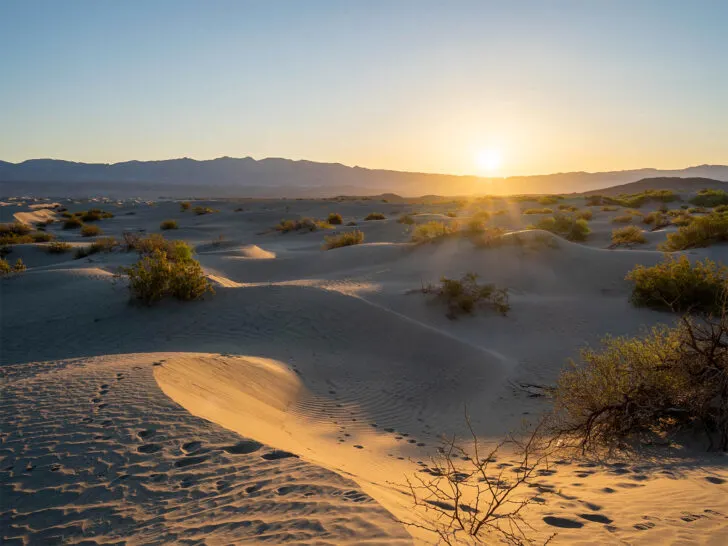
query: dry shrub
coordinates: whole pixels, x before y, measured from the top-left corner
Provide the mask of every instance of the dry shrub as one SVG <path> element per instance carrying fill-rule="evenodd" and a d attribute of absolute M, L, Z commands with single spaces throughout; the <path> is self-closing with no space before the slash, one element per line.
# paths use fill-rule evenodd
<path fill-rule="evenodd" d="M 162 222 L 161 221 L 160 228 L 161 230 L 165 230 L 178 229 L 178 225 L 176 221 L 171 219 L 169 219 Z"/>
<path fill-rule="evenodd" d="M 397 221 L 399 223 L 407 225 L 413 225 L 415 222 L 414 218 L 410 215 L 409 214 L 405 214 L 405 215 L 400 216 Z"/>
<path fill-rule="evenodd" d="M 364 234 L 358 230 L 351 231 L 328 237 L 325 237 L 325 243 L 322 247 L 327 250 L 341 247 L 355 245 L 363 243 L 364 239 Z"/>
<path fill-rule="evenodd" d="M 341 215 L 337 213 L 330 213 L 328 216 L 327 220 L 328 224 L 335 225 L 339 225 L 343 224 L 343 219 Z"/>
<path fill-rule="evenodd" d="M 309 218 L 301 218 L 303 219 L 291 220 L 282 220 L 275 228 L 278 232 L 287 233 L 293 231 L 307 231 L 311 232 L 323 229 L 330 229 L 331 225 L 326 222 Z"/>
<path fill-rule="evenodd" d="M 180 210 L 183 212 L 191 209 L 191 203 L 189 202 L 181 202 L 180 205 Z"/>
<path fill-rule="evenodd" d="M 658 211 L 654 211 L 644 216 L 643 221 L 645 224 L 654 226 L 654 230 L 668 226 L 670 222 L 667 216 L 662 212 Z"/>
<path fill-rule="evenodd" d="M 82 227 L 83 223 L 79 217 L 73 216 L 66 219 L 63 224 L 62 228 L 65 230 L 72 229 L 78 229 Z"/>
<path fill-rule="evenodd" d="M 707 432 L 711 450 L 716 436 L 720 450 L 728 451 L 728 319 L 724 311 L 718 318 L 697 318 L 684 317 L 675 328 L 660 326 L 637 338 L 605 338 L 601 350 L 585 349 L 577 366 L 572 360 L 570 368 L 561 374 L 554 394 L 555 408 L 555 428 L 562 436 L 574 438 L 583 449 L 622 442 L 635 435 L 664 436 L 682 429 L 700 426 Z"/>
<path fill-rule="evenodd" d="M 523 214 L 527 215 L 542 214 L 552 214 L 553 210 L 549 208 L 530 208 L 532 209 L 527 209 L 523 211 Z"/>
<path fill-rule="evenodd" d="M 676 233 L 668 233 L 666 242 L 660 245 L 660 250 L 671 251 L 682 250 L 708 246 L 714 243 L 728 241 L 728 214 L 722 213 L 713 213 L 706 216 L 694 217 L 691 222 L 687 225 L 680 227 Z"/>
<path fill-rule="evenodd" d="M 72 250 L 72 245 L 66 242 L 59 241 L 55 241 L 46 246 L 46 251 L 51 254 L 60 254 L 68 252 Z"/>
<path fill-rule="evenodd" d="M 478 305 L 490 306 L 505 317 L 510 308 L 507 288 L 498 288 L 493 284 L 479 285 L 477 281 L 478 277 L 476 273 L 468 272 L 460 279 L 450 279 L 444 276 L 441 278 L 439 287 L 429 284 L 421 289 L 423 293 L 435 295 L 447 304 L 449 318 L 456 318 L 458 314 L 465 313 L 472 314 Z"/>
<path fill-rule="evenodd" d="M 680 312 L 716 312 L 719 308 L 722 296 L 728 288 L 728 267 L 719 265 L 708 259 L 691 264 L 686 256 L 681 256 L 677 259 L 668 255 L 664 261 L 652 267 L 638 266 L 628 273 L 626 279 L 634 283 L 631 300 L 635 305 Z"/>
<path fill-rule="evenodd" d="M 726 191 L 719 189 L 704 189 L 699 191 L 697 195 L 689 200 L 692 204 L 703 207 L 716 207 L 722 205 L 728 205 L 728 194 Z"/>
<path fill-rule="evenodd" d="M 216 210 L 212 209 L 209 207 L 198 206 L 193 209 L 193 212 L 197 215 L 202 215 L 211 214 L 217 212 Z"/>
<path fill-rule="evenodd" d="M 374 212 L 372 212 L 365 217 L 365 221 L 379 220 L 383 220 L 386 219 L 385 215 L 380 213 Z"/>
<path fill-rule="evenodd" d="M 25 271 L 27 269 L 22 259 L 18 258 L 13 266 L 10 266 L 9 262 L 5 258 L 0 258 L 0 276 L 6 275 L 12 273 L 16 273 Z"/>
<path fill-rule="evenodd" d="M 81 235 L 84 237 L 89 237 L 101 235 L 102 231 L 98 226 L 94 225 L 83 225 L 81 228 Z"/>
<path fill-rule="evenodd" d="M 535 225 L 530 227 L 537 229 L 542 229 L 559 235 L 571 241 L 585 241 L 590 231 L 587 221 L 583 219 L 578 219 L 570 215 L 558 214 L 551 217 L 543 218 Z"/>
<path fill-rule="evenodd" d="M 111 252 L 118 246 L 120 246 L 119 242 L 113 237 L 100 237 L 88 246 L 86 247 L 78 247 L 75 252 L 74 259 L 81 259 L 94 254 Z"/>
<path fill-rule="evenodd" d="M 629 223 L 633 220 L 633 215 L 627 214 L 623 215 L 620 215 L 613 218 L 612 218 L 611 222 L 614 223 Z"/>
<path fill-rule="evenodd" d="M 587 209 L 583 209 L 583 210 L 578 211 L 574 214 L 575 218 L 580 219 L 582 219 L 588 221 L 592 220 L 593 216 L 593 212 L 591 210 Z"/>
<path fill-rule="evenodd" d="M 643 244 L 647 242 L 642 230 L 636 226 L 628 226 L 612 230 L 612 246 L 630 246 L 636 244 Z"/>
<path fill-rule="evenodd" d="M 418 243 L 423 243 L 432 241 L 446 237 L 457 233 L 457 224 L 453 223 L 448 223 L 435 221 L 431 221 L 417 226 L 412 233 L 412 241 Z"/>

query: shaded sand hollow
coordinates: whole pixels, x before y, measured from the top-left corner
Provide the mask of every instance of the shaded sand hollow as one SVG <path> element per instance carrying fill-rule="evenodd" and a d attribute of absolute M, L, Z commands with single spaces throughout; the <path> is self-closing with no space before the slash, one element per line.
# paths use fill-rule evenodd
<path fill-rule="evenodd" d="M 483 442 L 495 441 L 548 408 L 548 401 L 521 385 L 552 385 L 566 359 L 606 334 L 629 335 L 674 317 L 631 306 L 625 275 L 636 263 L 654 264 L 663 257 L 654 249 L 665 233 L 653 232 L 643 249 L 608 250 L 611 213 L 597 212 L 585 245 L 554 239 L 554 247 L 509 246 L 480 250 L 464 239 L 414 247 L 409 242 L 411 228 L 394 220 L 403 211 L 447 218 L 441 205 L 308 201 L 212 202 L 217 213 L 196 217 L 169 202 L 102 204 L 116 216 L 98 223 L 108 235 L 139 229 L 155 232 L 163 219 L 176 218 L 181 228 L 168 236 L 189 240 L 216 289 L 216 295 L 196 303 L 165 302 L 151 309 L 129 304 L 125 288 L 111 274 L 135 257 L 126 253 L 97 254 L 81 260 L 44 253 L 42 244 L 18 246 L 9 257 L 22 256 L 29 270 L 1 281 L 2 428 L 0 438 L 0 518 L 3 543 L 231 543 L 360 544 L 435 543 L 434 537 L 400 523 L 429 516 L 414 510 L 403 485 L 407 477 L 426 470 L 444 435 L 466 436 L 465 406 Z M 555 533 L 552 544 L 728 544 L 728 471 L 725 457 L 696 450 L 657 448 L 648 453 L 614 461 L 559 460 L 535 479 L 540 501 L 525 513 L 537 540 Z M 509 289 L 512 309 L 507 318 L 487 311 L 452 321 L 435 301 L 412 290 L 443 275 L 461 275 L 468 270 Z M 282 217 L 323 216 L 336 211 L 365 232 L 366 244 L 323 252 L 321 232 L 283 235 L 268 230 Z M 529 222 L 512 202 L 499 222 L 516 231 Z M 728 262 L 726 247 L 713 247 L 688 254 Z M 30 202 L 3 208 L 5 214 L 34 214 Z M 373 209 L 387 214 L 388 220 L 363 223 L 362 218 Z M 49 230 L 79 246 L 84 239 L 51 226 Z M 499 454 L 499 465 L 516 464 L 512 453 Z"/>

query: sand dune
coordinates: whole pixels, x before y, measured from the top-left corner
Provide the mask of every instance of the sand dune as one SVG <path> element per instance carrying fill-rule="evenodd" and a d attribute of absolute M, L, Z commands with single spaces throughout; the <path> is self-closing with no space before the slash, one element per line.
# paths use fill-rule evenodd
<path fill-rule="evenodd" d="M 192 242 L 217 294 L 199 302 L 166 301 L 151 309 L 129 304 L 126 289 L 113 275 L 119 266 L 133 262 L 135 255 L 121 252 L 95 254 L 83 259 L 45 253 L 42 244 L 17 246 L 9 258 L 22 257 L 30 269 L 1 281 L 2 432 L 0 438 L 0 518 L 4 543 L 160 542 L 361 544 L 434 543 L 433 537 L 396 521 L 421 518 L 402 487 L 406 477 L 426 470 L 444 435 L 467 435 L 466 406 L 478 437 L 491 443 L 548 408 L 548 403 L 519 384 L 552 385 L 566 359 L 606 334 L 629 335 L 675 317 L 631 306 L 625 274 L 637 264 L 653 265 L 663 258 L 655 249 L 666 233 L 649 231 L 643 248 L 608 250 L 614 212 L 595 211 L 588 242 L 578 245 L 539 231 L 517 232 L 535 220 L 520 213 L 528 204 L 496 203 L 509 211 L 495 220 L 533 243 L 479 249 L 463 237 L 421 246 L 409 243 L 412 228 L 395 221 L 405 211 L 423 219 L 442 219 L 452 204 L 417 205 L 393 203 L 259 200 L 209 203 L 220 212 L 199 216 L 180 212 L 178 202 L 101 204 L 116 216 L 98 223 L 107 234 L 158 231 L 161 220 L 176 219 L 181 228 L 166 235 Z M 722 544 L 728 541 L 728 468 L 725 457 L 693 450 L 656 452 L 619 461 L 561 460 L 537 479 L 543 503 L 529 508 L 528 520 L 538 538 L 556 532 L 554 544 Z M 448 320 L 441 305 L 417 291 L 423 284 L 469 271 L 509 290 L 512 309 L 507 318 L 487 311 L 457 320 Z M 337 211 L 358 226 L 338 226 L 332 231 L 363 230 L 366 244 L 323 251 L 323 232 L 279 234 L 270 228 L 283 217 L 322 217 Z M 728 261 L 725 245 L 688 253 Z M 75 245 L 88 244 L 80 235 L 51 226 L 49 230 Z M 363 221 L 372 210 L 387 214 L 386 221 Z M 501 453 L 498 464 L 515 464 L 514 453 Z M 464 210 L 453 221 L 466 221 L 471 211 Z"/>

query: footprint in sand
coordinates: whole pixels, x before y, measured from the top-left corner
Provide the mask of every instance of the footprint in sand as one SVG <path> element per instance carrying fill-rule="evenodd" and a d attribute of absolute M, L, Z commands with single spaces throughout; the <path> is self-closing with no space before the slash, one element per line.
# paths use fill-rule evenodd
<path fill-rule="evenodd" d="M 194 465 L 199 464 L 206 461 L 209 457 L 205 455 L 201 456 L 189 456 L 182 459 L 175 461 L 174 466 L 178 468 L 183 468 Z"/>
<path fill-rule="evenodd" d="M 186 443 L 181 446 L 182 451 L 186 454 L 191 454 L 199 451 L 202 446 L 202 443 L 198 441 L 191 441 Z"/>
<path fill-rule="evenodd" d="M 363 446 L 359 445 L 355 445 L 352 447 L 359 449 L 363 449 Z"/>
<path fill-rule="evenodd" d="M 247 454 L 255 452 L 262 448 L 262 444 L 253 440 L 244 440 L 232 445 L 223 447 L 224 451 L 231 454 Z"/>
<path fill-rule="evenodd" d="M 710 483 L 715 484 L 723 484 L 727 481 L 726 480 L 718 477 L 712 476 L 708 476 L 704 479 Z"/>
<path fill-rule="evenodd" d="M 578 514 L 579 517 L 588 521 L 604 524 L 610 524 L 614 521 L 608 517 L 601 514 L 591 514 L 588 513 L 584 514 Z"/>
<path fill-rule="evenodd" d="M 647 530 L 655 527 L 655 523 L 651 522 L 645 522 L 633 525 L 634 528 L 638 530 Z"/>
<path fill-rule="evenodd" d="M 161 450 L 162 446 L 158 444 L 143 444 L 137 448 L 137 452 L 148 454 L 155 453 Z"/>
<path fill-rule="evenodd" d="M 143 430 L 139 432 L 138 431 L 137 436 L 142 439 L 150 438 L 155 435 L 155 431 L 151 430 Z"/>
<path fill-rule="evenodd" d="M 707 516 L 699 514 L 695 514 L 685 513 L 684 514 L 680 519 L 686 522 L 692 522 L 702 518 L 708 517 Z"/>
<path fill-rule="evenodd" d="M 542 519 L 548 525 L 561 528 L 569 528 L 574 529 L 583 527 L 584 524 L 576 520 L 560 517 L 551 516 L 547 516 Z"/>
<path fill-rule="evenodd" d="M 280 450 L 274 450 L 274 451 L 261 455 L 261 458 L 268 460 L 276 460 L 288 458 L 299 458 L 298 455 L 288 452 Z"/>

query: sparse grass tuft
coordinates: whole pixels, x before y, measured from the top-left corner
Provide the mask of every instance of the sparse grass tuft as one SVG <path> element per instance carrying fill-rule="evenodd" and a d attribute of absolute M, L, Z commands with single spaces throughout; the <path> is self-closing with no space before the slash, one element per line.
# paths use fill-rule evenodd
<path fill-rule="evenodd" d="M 46 251 L 51 254 L 60 254 L 65 253 L 71 251 L 73 247 L 70 243 L 60 241 L 56 241 L 51 243 L 46 247 Z"/>
<path fill-rule="evenodd" d="M 18 258 L 12 267 L 7 260 L 3 258 L 0 258 L 0 277 L 12 273 L 16 273 L 25 271 L 27 269 L 21 258 Z"/>
<path fill-rule="evenodd" d="M 326 250 L 360 244 L 364 242 L 364 235 L 359 229 L 347 232 L 337 235 L 325 237 L 325 242 L 323 248 Z"/>

